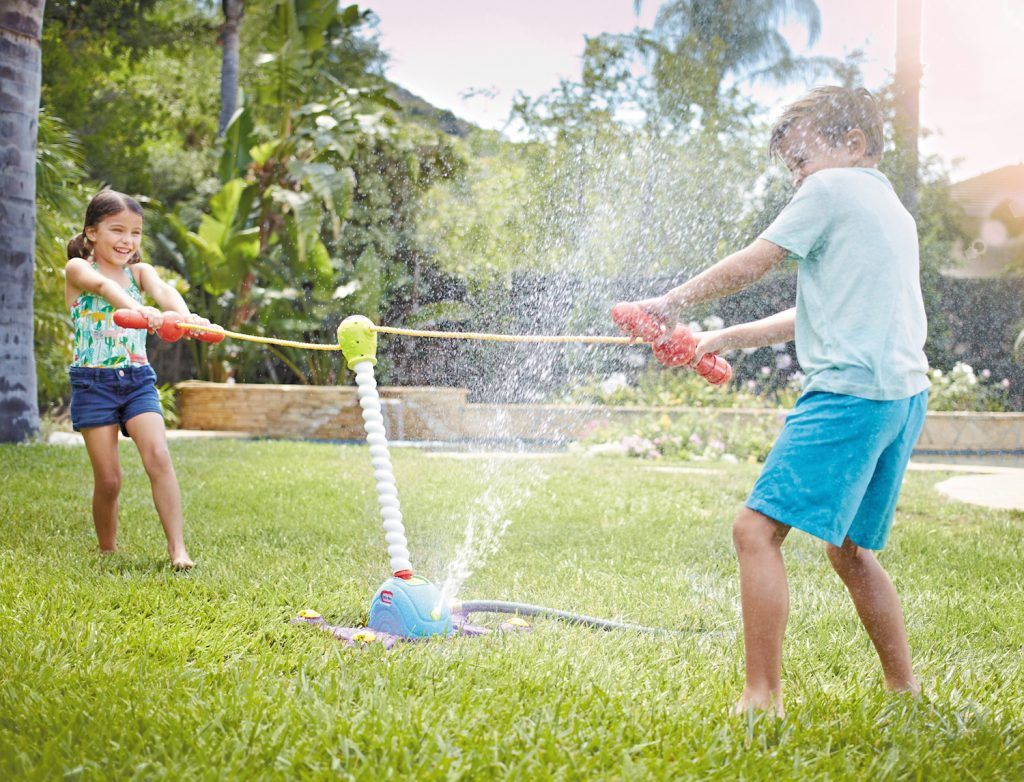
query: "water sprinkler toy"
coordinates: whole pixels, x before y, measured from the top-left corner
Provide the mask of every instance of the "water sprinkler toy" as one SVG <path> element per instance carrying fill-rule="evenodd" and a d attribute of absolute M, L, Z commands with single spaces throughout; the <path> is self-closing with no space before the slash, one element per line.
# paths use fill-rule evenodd
<path fill-rule="evenodd" d="M 433 583 L 413 571 L 374 372 L 378 333 L 427 338 L 472 339 L 501 342 L 558 343 L 578 342 L 627 345 L 645 337 L 582 336 L 508 335 L 467 332 L 422 331 L 374 325 L 368 318 L 357 315 L 344 319 L 337 329 L 337 345 L 300 342 L 228 331 L 218 326 L 183 323 L 177 313 L 165 313 L 165 323 L 156 333 L 170 342 L 187 335 L 215 343 L 227 337 L 258 343 L 322 351 L 341 351 L 356 380 L 357 396 L 363 417 L 392 574 L 382 583 L 371 600 L 367 627 L 341 627 L 328 624 L 318 612 L 306 609 L 293 622 L 321 628 L 349 646 L 379 642 L 389 649 L 397 642 L 457 635 L 478 636 L 493 632 L 488 628 L 470 624 L 469 618 L 472 613 L 512 614 L 498 629 L 507 632 L 529 631 L 531 626 L 520 617 L 537 616 L 597 629 L 673 635 L 708 634 L 715 632 L 701 629 L 669 630 L 602 619 L 541 606 L 497 600 L 449 601 Z M 117 310 L 114 321 L 125 328 L 149 328 L 145 316 L 132 310 Z"/>
<path fill-rule="evenodd" d="M 696 340 L 690 330 L 682 324 L 677 324 L 670 335 L 665 335 L 665 329 L 656 319 L 638 305 L 628 302 L 615 304 L 611 311 L 612 319 L 622 332 L 640 340 L 651 343 L 653 352 L 660 363 L 668 367 L 676 367 L 691 364 L 696 353 Z M 713 385 L 723 385 L 732 377 L 732 368 L 724 358 L 713 353 L 705 353 L 694 367 L 695 372 Z"/>

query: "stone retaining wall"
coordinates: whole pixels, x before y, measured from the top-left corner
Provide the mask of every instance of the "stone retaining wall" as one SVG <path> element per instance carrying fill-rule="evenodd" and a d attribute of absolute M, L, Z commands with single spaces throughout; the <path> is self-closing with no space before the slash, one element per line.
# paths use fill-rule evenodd
<path fill-rule="evenodd" d="M 724 424 L 746 419 L 771 419 L 780 429 L 786 412 L 772 409 L 574 406 L 564 405 L 500 405 L 467 403 L 467 389 L 435 387 L 384 387 L 380 388 L 385 424 L 391 440 L 515 439 L 537 442 L 568 442 L 579 438 L 606 422 L 626 423 L 652 416 L 712 415 Z M 311 386 L 209 383 L 190 381 L 178 384 L 178 408 L 182 429 L 244 431 L 256 436 L 340 440 L 361 440 L 366 436 L 354 386 Z M 920 453 L 1024 453 L 1024 413 L 958 413 L 930 412 L 915 452 Z"/>

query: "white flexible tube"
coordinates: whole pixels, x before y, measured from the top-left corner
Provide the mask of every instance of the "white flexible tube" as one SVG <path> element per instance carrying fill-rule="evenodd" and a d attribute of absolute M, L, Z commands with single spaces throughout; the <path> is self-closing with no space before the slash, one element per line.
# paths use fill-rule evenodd
<path fill-rule="evenodd" d="M 373 363 L 369 361 L 361 361 L 355 365 L 357 394 L 367 434 L 376 485 L 392 572 L 412 571 L 395 481 L 390 458 L 379 396 L 374 376 Z"/>

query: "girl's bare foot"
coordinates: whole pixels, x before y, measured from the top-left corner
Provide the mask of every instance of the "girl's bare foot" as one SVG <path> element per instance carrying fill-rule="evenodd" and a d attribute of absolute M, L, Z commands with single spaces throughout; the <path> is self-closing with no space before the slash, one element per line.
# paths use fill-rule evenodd
<path fill-rule="evenodd" d="M 188 570 L 194 567 L 194 563 L 183 546 L 175 551 L 168 547 L 172 568 L 176 570 Z"/>
<path fill-rule="evenodd" d="M 755 692 L 745 690 L 731 712 L 735 715 L 745 715 L 749 712 L 765 713 L 772 717 L 783 718 L 784 714 L 781 692 Z"/>
<path fill-rule="evenodd" d="M 915 677 L 909 681 L 886 680 L 886 687 L 889 691 L 900 694 L 904 694 L 914 698 L 920 697 L 921 691 L 921 687 Z"/>

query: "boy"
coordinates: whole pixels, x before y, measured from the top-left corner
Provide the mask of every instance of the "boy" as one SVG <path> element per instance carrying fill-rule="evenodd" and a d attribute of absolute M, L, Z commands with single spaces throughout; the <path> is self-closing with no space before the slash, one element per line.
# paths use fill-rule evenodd
<path fill-rule="evenodd" d="M 822 539 L 831 564 L 844 582 L 881 661 L 887 688 L 916 694 L 920 690 L 912 668 L 901 606 L 893 585 L 871 550 L 882 549 L 889 531 L 902 478 L 924 420 L 927 403 L 926 321 L 920 287 L 916 225 L 877 166 L 882 154 L 882 120 L 868 90 L 820 86 L 786 109 L 772 131 L 769 152 L 782 158 L 792 174 L 797 194 L 755 242 L 661 297 L 637 303 L 671 329 L 680 309 L 745 289 L 788 256 L 798 261 L 797 307 L 764 319 L 698 335 L 697 361 L 704 353 L 769 345 L 794 338 L 801 367 L 807 376 L 803 393 L 789 417 L 732 531 L 739 562 L 746 674 L 736 711 L 765 710 L 782 715 L 781 652 L 788 611 L 788 591 L 781 546 L 791 526 Z"/>

